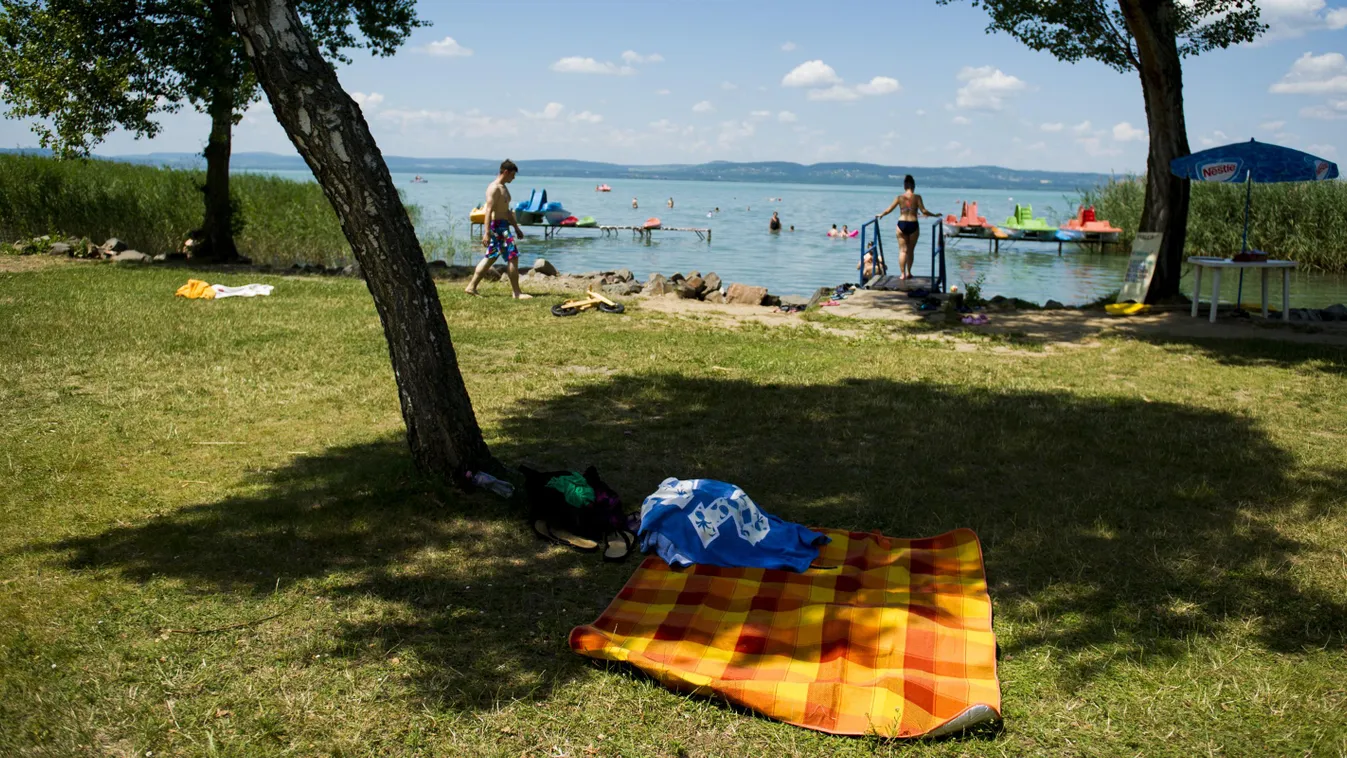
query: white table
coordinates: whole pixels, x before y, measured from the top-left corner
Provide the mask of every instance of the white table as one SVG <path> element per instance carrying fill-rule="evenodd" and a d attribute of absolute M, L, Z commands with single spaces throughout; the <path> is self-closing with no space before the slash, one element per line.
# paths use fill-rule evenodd
<path fill-rule="evenodd" d="M 1235 261 L 1225 258 L 1203 257 L 1189 257 L 1187 261 L 1195 267 L 1195 280 L 1191 316 L 1198 317 L 1203 268 L 1213 268 L 1213 285 L 1209 320 L 1212 324 L 1216 321 L 1222 270 L 1230 268 L 1242 269 L 1249 268 L 1260 269 L 1261 277 L 1261 295 L 1262 315 L 1266 318 L 1268 314 L 1268 273 L 1270 269 L 1280 269 L 1282 273 L 1282 321 L 1289 321 L 1289 272 L 1297 266 L 1297 262 L 1286 260 L 1245 261 Z"/>

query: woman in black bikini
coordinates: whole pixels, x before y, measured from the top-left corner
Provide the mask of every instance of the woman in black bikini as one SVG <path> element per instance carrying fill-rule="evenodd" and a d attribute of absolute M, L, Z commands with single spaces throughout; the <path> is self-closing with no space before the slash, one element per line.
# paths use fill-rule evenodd
<path fill-rule="evenodd" d="M 940 215 L 927 210 L 920 195 L 915 194 L 915 180 L 910 174 L 904 177 L 904 193 L 895 198 L 894 202 L 882 213 L 875 218 L 882 218 L 897 209 L 901 210 L 897 226 L 897 234 L 900 250 L 900 279 L 912 279 L 911 269 L 915 247 L 919 234 L 918 212 L 927 217 L 935 217 Z"/>

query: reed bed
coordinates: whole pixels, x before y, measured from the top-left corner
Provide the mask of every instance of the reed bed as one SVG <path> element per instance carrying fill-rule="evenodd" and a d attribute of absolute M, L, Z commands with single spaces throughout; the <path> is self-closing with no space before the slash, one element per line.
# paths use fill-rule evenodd
<path fill-rule="evenodd" d="M 200 226 L 203 212 L 201 189 L 206 178 L 203 171 L 165 168 L 94 159 L 66 161 L 31 155 L 0 155 L 0 240 L 13 241 L 44 235 L 82 237 L 98 242 L 116 236 L 142 252 L 154 254 L 176 250 L 189 231 Z M 352 258 L 336 216 L 318 185 L 259 174 L 235 174 L 231 180 L 231 192 L 238 212 L 236 240 L 239 250 L 257 263 L 288 266 L 294 263 L 340 264 Z"/>
<path fill-rule="evenodd" d="M 1296 260 L 1303 268 L 1331 272 L 1347 272 L 1347 182 L 1332 181 L 1253 185 L 1249 243 L 1252 248 L 1268 251 L 1275 257 Z M 1192 188 L 1186 252 L 1191 255 L 1228 255 L 1240 249 L 1244 225 L 1245 186 L 1194 182 Z M 1129 245 L 1139 226 L 1145 191 L 1144 182 L 1136 177 L 1113 181 L 1084 194 L 1083 203 L 1096 206 L 1099 218 L 1109 220 L 1123 230 L 1124 249 Z"/>

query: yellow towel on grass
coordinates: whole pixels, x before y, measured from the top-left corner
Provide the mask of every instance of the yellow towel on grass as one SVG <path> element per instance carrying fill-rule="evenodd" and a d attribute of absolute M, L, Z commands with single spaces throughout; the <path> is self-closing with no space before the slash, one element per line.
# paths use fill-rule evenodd
<path fill-rule="evenodd" d="M 213 299 L 215 296 L 215 292 L 209 283 L 201 280 L 189 279 L 187 283 L 178 289 L 174 295 L 191 299 Z"/>

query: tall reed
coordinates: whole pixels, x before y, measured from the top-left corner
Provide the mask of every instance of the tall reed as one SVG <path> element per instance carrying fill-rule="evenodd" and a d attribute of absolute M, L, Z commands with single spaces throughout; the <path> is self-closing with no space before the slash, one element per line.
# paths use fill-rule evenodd
<path fill-rule="evenodd" d="M 0 154 L 0 241 L 13 241 L 48 234 L 87 237 L 97 242 L 116 236 L 140 251 L 152 254 L 174 251 L 189 232 L 201 225 L 203 207 L 201 190 L 205 177 L 203 171 L 163 168 L 95 159 L 66 161 L 31 155 Z M 318 185 L 260 174 L 239 173 L 231 176 L 231 191 L 244 224 L 236 239 L 240 252 L 259 263 L 286 266 L 297 263 L 339 264 L 351 261 L 351 253 L 336 216 Z M 408 207 L 412 220 L 420 218 L 419 209 Z"/>
<path fill-rule="evenodd" d="M 1303 268 L 1335 272 L 1347 271 L 1347 181 L 1259 184 L 1253 185 L 1249 232 L 1249 247 L 1266 251 L 1275 257 L 1296 260 Z M 1192 183 L 1186 252 L 1191 255 L 1229 255 L 1239 251 L 1244 227 L 1245 186 L 1213 183 Z M 1083 203 L 1096 206 L 1097 215 L 1123 229 L 1123 242 L 1129 246 L 1139 225 L 1145 191 L 1143 180 L 1127 177 L 1084 193 Z"/>

